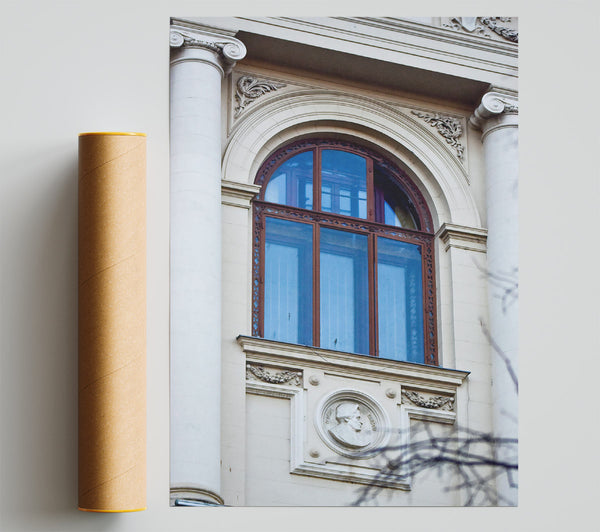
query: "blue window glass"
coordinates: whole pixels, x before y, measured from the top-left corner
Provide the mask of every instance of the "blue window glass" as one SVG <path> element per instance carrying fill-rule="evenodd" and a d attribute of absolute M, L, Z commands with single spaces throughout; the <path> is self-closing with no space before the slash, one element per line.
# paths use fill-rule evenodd
<path fill-rule="evenodd" d="M 377 237 L 377 276 L 379 356 L 383 358 L 423 363 L 424 357 L 422 277 L 421 268 L 421 246 L 382 237 Z"/>
<path fill-rule="evenodd" d="M 321 194 L 321 207 L 323 211 L 366 219 L 367 215 L 367 166 L 365 158 L 355 154 L 338 150 L 321 150 L 321 179 L 322 183 Z"/>
<path fill-rule="evenodd" d="M 279 166 L 270 179 L 265 194 L 265 200 L 274 203 L 307 209 L 312 209 L 313 205 L 313 151 L 307 151 L 294 156 L 289 159 Z"/>
<path fill-rule="evenodd" d="M 400 188 L 386 172 L 377 165 L 374 165 L 374 189 L 375 217 L 376 221 L 388 225 L 412 229 L 420 229 L 418 219 L 405 192 Z"/>
<path fill-rule="evenodd" d="M 312 225 L 266 217 L 264 297 L 264 336 L 269 339 L 306 345 L 312 345 Z"/>
<path fill-rule="evenodd" d="M 368 148 L 336 140 L 301 139 L 276 151 L 260 168 L 256 184 L 265 184 L 253 207 L 255 212 L 253 270 L 252 332 L 268 339 L 408 362 L 437 364 L 435 289 L 432 220 L 424 197 L 402 169 Z"/>
<path fill-rule="evenodd" d="M 320 345 L 325 348 L 354 353 L 369 354 L 369 308 L 368 285 L 368 236 L 321 227 L 320 236 Z"/>

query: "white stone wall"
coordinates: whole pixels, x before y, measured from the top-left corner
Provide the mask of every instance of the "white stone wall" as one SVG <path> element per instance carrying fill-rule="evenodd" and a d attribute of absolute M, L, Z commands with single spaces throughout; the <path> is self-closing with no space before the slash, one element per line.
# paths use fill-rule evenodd
<path fill-rule="evenodd" d="M 516 48 L 496 37 L 486 40 L 461 28 L 451 27 L 438 18 L 426 32 L 422 20 L 376 19 L 358 24 L 340 19 L 280 20 L 278 30 L 261 18 L 175 21 L 203 47 L 202 32 L 221 32 L 231 37 L 239 29 L 266 39 L 286 39 L 305 44 L 306 31 L 319 26 L 322 35 L 310 45 L 323 47 L 313 59 L 322 65 L 330 52 L 359 54 L 367 71 L 376 76 L 382 63 L 400 88 L 366 83 L 350 71 L 346 78 L 338 69 L 313 73 L 293 68 L 293 54 L 285 68 L 270 63 L 253 49 L 248 60 L 240 57 L 231 74 L 225 73 L 220 93 L 221 125 L 221 293 L 222 318 L 220 359 L 221 381 L 212 383 L 212 397 L 221 406 L 220 439 L 220 496 L 227 505 L 345 505 L 352 501 L 356 483 L 369 484 L 381 464 L 322 454 L 327 451 L 315 420 L 323 394 L 345 389 L 368 396 L 381 411 L 390 429 L 409 442 L 415 422 L 425 419 L 436 432 L 455 426 L 491 432 L 494 428 L 492 412 L 492 351 L 490 347 L 487 265 L 487 165 L 480 132 L 468 123 L 479 101 L 466 104 L 447 77 L 449 98 L 442 87 L 406 92 L 410 82 L 419 87 L 418 68 L 430 68 L 442 75 L 462 76 L 468 82 L 464 90 L 484 91 L 488 83 L 504 84 L 509 93 L 516 81 Z M 438 356 L 440 365 L 449 369 L 411 376 L 400 363 L 395 369 L 343 355 L 326 354 L 338 361 L 332 366 L 324 365 L 303 350 L 291 350 L 265 342 L 255 345 L 237 337 L 251 335 L 252 297 L 252 198 L 260 189 L 253 184 L 258 168 L 273 151 L 300 138 L 329 135 L 347 139 L 379 150 L 406 171 L 425 197 L 434 220 L 438 323 Z M 409 483 L 395 479 L 385 491 L 385 505 L 454 505 L 466 502 L 463 492 L 444 492 L 433 479 L 425 476 Z M 301 372 L 302 382 L 292 387 L 248 380 L 247 363 Z M 452 398 L 452 410 L 427 410 L 403 401 L 405 390 L 429 397 Z M 345 32 L 355 35 L 361 35 L 351 47 L 337 37 Z M 480 67 L 492 58 L 502 56 L 492 69 Z M 402 69 L 407 79 L 394 78 L 395 69 Z M 422 50 L 420 63 L 408 51 Z M 458 381 L 452 370 L 465 371 Z M 309 380 L 310 375 L 320 381 L 320 388 Z M 253 46 L 266 46 L 251 39 Z"/>

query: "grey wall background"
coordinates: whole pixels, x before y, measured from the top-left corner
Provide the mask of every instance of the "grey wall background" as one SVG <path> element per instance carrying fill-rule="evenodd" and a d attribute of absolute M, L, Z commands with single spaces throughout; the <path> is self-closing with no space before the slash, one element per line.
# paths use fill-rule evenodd
<path fill-rule="evenodd" d="M 530 2 L 525 13 L 517 2 L 504 2 L 502 14 L 486 2 L 422 3 L 406 15 L 450 14 L 519 15 L 522 53 L 521 138 L 522 259 L 521 270 L 521 440 L 520 507 L 516 509 L 269 509 L 239 508 L 173 509 L 168 507 L 169 464 L 168 357 L 169 338 L 168 247 L 168 32 L 170 15 L 240 14 L 286 14 L 290 9 L 273 2 L 234 3 L 107 1 L 100 2 L 4 2 L 1 9 L 1 98 L 1 242 L 0 495 L 0 528 L 3 532 L 36 531 L 297 530 L 403 528 L 412 530 L 545 530 L 589 530 L 597 493 L 599 435 L 597 409 L 599 295 L 597 217 L 599 194 L 597 156 L 599 149 L 597 94 L 599 9 L 586 0 L 559 3 Z M 77 512 L 77 287 L 77 136 L 81 131 L 138 130 L 148 133 L 148 511 L 118 516 Z M 366 13 L 362 2 L 336 0 L 323 12 L 322 2 L 303 2 L 304 14 Z M 382 3 L 372 14 L 401 14 L 403 5 Z"/>

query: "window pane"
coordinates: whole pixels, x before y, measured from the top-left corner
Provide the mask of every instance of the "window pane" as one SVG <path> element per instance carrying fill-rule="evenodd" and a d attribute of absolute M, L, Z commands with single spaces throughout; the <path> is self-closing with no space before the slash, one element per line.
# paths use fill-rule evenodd
<path fill-rule="evenodd" d="M 264 337 L 280 341 L 308 345 L 312 345 L 312 225 L 266 217 L 265 260 Z"/>
<path fill-rule="evenodd" d="M 321 155 L 321 169 L 322 187 L 321 210 L 361 218 L 367 218 L 366 168 L 366 159 L 358 155 L 338 150 L 322 150 Z"/>
<path fill-rule="evenodd" d="M 378 236 L 377 249 L 377 268 L 379 356 L 383 358 L 424 363 L 423 316 L 421 260 L 420 246 Z"/>
<path fill-rule="evenodd" d="M 265 193 L 265 200 L 270 202 L 308 209 L 312 209 L 313 201 L 313 152 L 309 151 L 301 153 L 290 158 L 275 170 L 267 185 Z"/>
<path fill-rule="evenodd" d="M 377 222 L 404 228 L 415 229 L 420 229 L 420 225 L 414 208 L 405 192 L 389 177 L 385 171 L 376 164 L 374 168 L 375 204 L 375 218 Z"/>
<path fill-rule="evenodd" d="M 364 354 L 369 354 L 368 261 L 367 236 L 331 229 L 321 228 L 320 235 L 320 346 L 327 349 Z"/>

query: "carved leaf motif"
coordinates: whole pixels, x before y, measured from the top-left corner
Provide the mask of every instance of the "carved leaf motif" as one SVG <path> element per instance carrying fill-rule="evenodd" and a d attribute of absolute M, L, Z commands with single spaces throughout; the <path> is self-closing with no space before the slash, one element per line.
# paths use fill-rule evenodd
<path fill-rule="evenodd" d="M 511 22 L 511 17 L 452 17 L 449 24 L 443 24 L 443 26 L 459 31 L 464 31 L 489 38 L 490 34 L 486 32 L 486 27 L 498 35 L 512 42 L 518 43 L 518 33 L 517 31 L 498 24 L 498 22 Z"/>
<path fill-rule="evenodd" d="M 302 372 L 298 371 L 292 371 L 286 370 L 278 372 L 269 372 L 262 366 L 256 366 L 251 364 L 247 364 L 247 378 L 251 375 L 264 382 L 272 384 L 287 384 L 299 386 L 301 385 Z"/>
<path fill-rule="evenodd" d="M 458 140 L 462 135 L 462 126 L 459 120 L 455 118 L 441 115 L 437 113 L 432 115 L 412 110 L 411 113 L 423 119 L 433 127 L 435 127 L 438 131 L 445 139 L 448 144 L 455 148 L 458 158 L 462 160 L 464 155 L 464 147 Z"/>
<path fill-rule="evenodd" d="M 236 93 L 235 97 L 238 103 L 234 116 L 237 118 L 245 108 L 248 105 L 258 98 L 270 92 L 286 86 L 285 84 L 272 82 L 265 80 L 259 80 L 251 76 L 243 76 L 238 79 Z"/>
<path fill-rule="evenodd" d="M 402 394 L 412 403 L 417 406 L 430 409 L 434 409 L 453 410 L 454 401 L 454 397 L 434 396 L 435 397 L 426 398 L 419 394 L 419 393 L 407 390 L 402 390 Z"/>
<path fill-rule="evenodd" d="M 480 17 L 481 22 L 491 30 L 502 37 L 512 42 L 518 43 L 518 32 L 514 30 L 498 25 L 495 21 L 498 20 L 504 22 L 510 19 L 507 17 Z"/>

